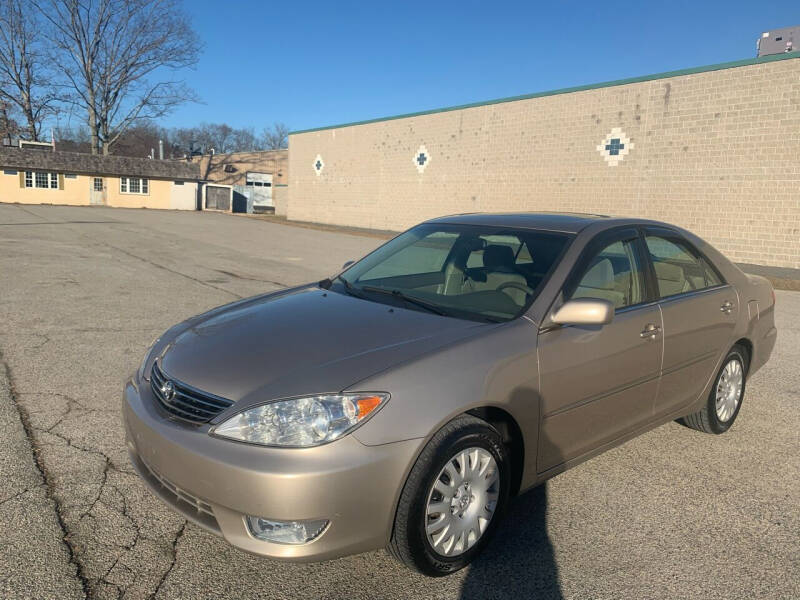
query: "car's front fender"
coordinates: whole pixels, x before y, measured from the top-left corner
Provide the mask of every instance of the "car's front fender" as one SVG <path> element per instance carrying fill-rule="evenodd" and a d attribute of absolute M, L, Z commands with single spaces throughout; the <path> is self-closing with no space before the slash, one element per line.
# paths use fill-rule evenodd
<path fill-rule="evenodd" d="M 377 445 L 417 438 L 429 439 L 446 423 L 458 415 L 479 407 L 493 406 L 505 411 L 516 421 L 523 436 L 524 460 L 522 486 L 534 482 L 539 425 L 539 378 L 536 350 L 537 328 L 527 319 L 521 318 L 490 330 L 484 334 L 465 340 L 374 375 L 351 386 L 352 390 L 363 389 L 388 391 L 392 398 L 375 416 L 353 434 L 364 444 Z"/>

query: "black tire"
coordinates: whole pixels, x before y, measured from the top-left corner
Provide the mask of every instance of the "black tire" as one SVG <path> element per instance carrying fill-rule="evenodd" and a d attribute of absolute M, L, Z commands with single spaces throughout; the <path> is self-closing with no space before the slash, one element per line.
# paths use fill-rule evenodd
<path fill-rule="evenodd" d="M 743 402 L 746 388 L 746 380 L 749 364 L 749 356 L 747 350 L 739 345 L 735 345 L 724 359 L 716 376 L 705 405 L 700 411 L 681 418 L 679 422 L 688 427 L 705 433 L 716 434 L 721 434 L 727 431 L 735 421 Z M 726 365 L 732 361 L 739 361 L 742 369 L 742 384 L 739 402 L 731 416 L 724 421 L 719 418 L 716 408 L 716 391 Z"/>
<path fill-rule="evenodd" d="M 463 415 L 454 419 L 437 432 L 424 448 L 409 475 L 400 497 L 388 550 L 395 558 L 416 572 L 435 577 L 449 575 L 468 565 L 484 548 L 494 533 L 508 501 L 510 485 L 510 472 L 509 455 L 499 432 L 485 421 L 469 415 Z M 425 532 L 426 506 L 429 492 L 436 478 L 449 460 L 460 450 L 478 446 L 491 453 L 498 466 L 500 484 L 497 505 L 487 528 L 474 545 L 461 555 L 454 557 L 443 556 L 435 551 L 428 540 Z"/>

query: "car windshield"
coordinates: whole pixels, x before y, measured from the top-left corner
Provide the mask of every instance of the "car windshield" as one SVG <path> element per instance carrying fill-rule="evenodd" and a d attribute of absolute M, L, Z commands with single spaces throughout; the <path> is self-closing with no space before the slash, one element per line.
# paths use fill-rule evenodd
<path fill-rule="evenodd" d="M 365 299 L 458 318 L 497 322 L 510 320 L 521 314 L 531 304 L 571 238 L 566 234 L 546 231 L 452 224 L 422 224 L 398 236 L 353 265 L 330 284 L 332 290 Z"/>

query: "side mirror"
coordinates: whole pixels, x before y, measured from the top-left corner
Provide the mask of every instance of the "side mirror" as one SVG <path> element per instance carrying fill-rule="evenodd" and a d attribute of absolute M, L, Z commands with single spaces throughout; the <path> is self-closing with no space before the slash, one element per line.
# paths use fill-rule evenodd
<path fill-rule="evenodd" d="M 345 269 L 352 265 L 356 261 L 350 260 L 348 261 L 347 261 L 343 264 L 342 269 Z"/>
<path fill-rule="evenodd" d="M 601 299 L 591 298 L 579 298 L 567 302 L 552 315 L 551 319 L 554 323 L 564 325 L 604 325 L 610 323 L 614 317 L 615 311 L 613 304 L 609 301 Z"/>

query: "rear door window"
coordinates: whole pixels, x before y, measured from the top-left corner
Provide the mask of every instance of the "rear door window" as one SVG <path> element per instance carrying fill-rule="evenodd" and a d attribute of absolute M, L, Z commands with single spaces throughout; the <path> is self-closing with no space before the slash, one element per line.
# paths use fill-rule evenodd
<path fill-rule="evenodd" d="M 685 242 L 676 237 L 653 234 L 647 234 L 645 240 L 652 261 L 660 297 L 664 298 L 694 291 L 706 289 L 721 284 L 721 279 L 707 261 L 701 257 Z"/>

